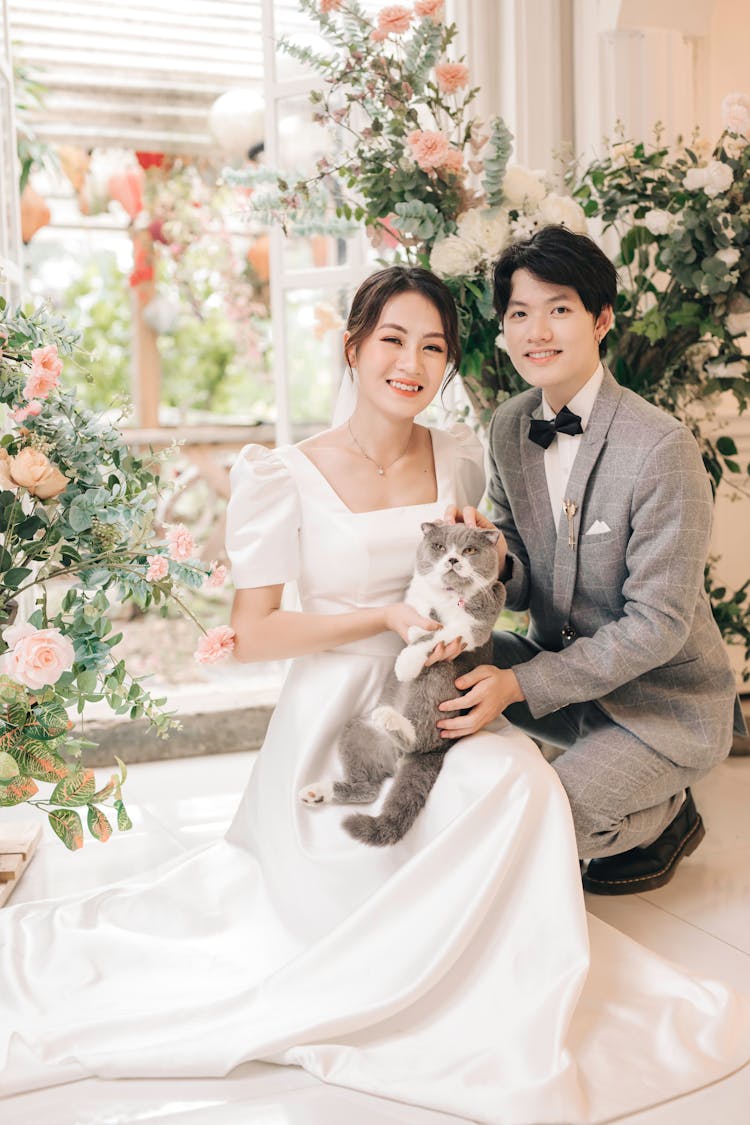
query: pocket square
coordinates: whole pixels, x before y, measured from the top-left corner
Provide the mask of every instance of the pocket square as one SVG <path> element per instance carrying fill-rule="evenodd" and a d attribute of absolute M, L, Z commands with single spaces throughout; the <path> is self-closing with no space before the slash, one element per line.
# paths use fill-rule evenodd
<path fill-rule="evenodd" d="M 610 531 L 611 530 L 606 522 L 597 519 L 591 526 L 586 533 L 586 535 L 593 535 L 602 534 Z"/>

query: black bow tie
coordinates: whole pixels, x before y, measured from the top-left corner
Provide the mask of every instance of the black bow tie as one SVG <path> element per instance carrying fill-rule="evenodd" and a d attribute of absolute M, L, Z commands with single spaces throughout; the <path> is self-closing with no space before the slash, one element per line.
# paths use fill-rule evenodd
<path fill-rule="evenodd" d="M 529 438 L 544 449 L 548 448 L 558 433 L 563 433 L 569 435 L 575 435 L 583 433 L 580 416 L 569 410 L 567 406 L 563 406 L 553 420 L 530 419 Z"/>

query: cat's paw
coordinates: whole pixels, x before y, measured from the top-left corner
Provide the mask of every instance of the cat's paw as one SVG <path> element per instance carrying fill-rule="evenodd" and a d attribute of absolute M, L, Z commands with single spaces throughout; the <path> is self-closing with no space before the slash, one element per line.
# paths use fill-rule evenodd
<path fill-rule="evenodd" d="M 301 802 L 307 805 L 313 805 L 331 802 L 333 798 L 333 782 L 319 781 L 311 784 L 300 790 L 298 795 Z"/>
<path fill-rule="evenodd" d="M 391 735 L 396 735 L 403 739 L 407 744 L 412 745 L 416 742 L 416 733 L 413 725 L 407 718 L 389 706 L 379 706 L 372 712 L 371 721 L 377 728 Z"/>
<path fill-rule="evenodd" d="M 403 683 L 415 680 L 423 670 L 426 658 L 426 654 L 422 648 L 407 646 L 399 653 L 394 666 L 394 670 L 397 680 Z"/>
<path fill-rule="evenodd" d="M 407 631 L 407 639 L 409 644 L 413 644 L 428 639 L 433 635 L 428 631 L 423 628 L 424 627 L 414 625 L 409 627 Z"/>

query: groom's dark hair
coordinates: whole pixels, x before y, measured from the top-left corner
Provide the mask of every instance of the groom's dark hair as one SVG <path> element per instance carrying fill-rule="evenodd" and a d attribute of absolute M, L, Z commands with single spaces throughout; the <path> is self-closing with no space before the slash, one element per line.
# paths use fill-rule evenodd
<path fill-rule="evenodd" d="M 560 226 L 548 226 L 541 229 L 528 239 L 511 244 L 503 251 L 494 268 L 494 305 L 501 325 L 511 297 L 513 273 L 522 268 L 542 281 L 575 289 L 585 309 L 596 319 L 606 306 L 614 307 L 617 293 L 617 273 L 611 261 L 591 238 Z M 606 342 L 600 342 L 600 355 L 606 352 Z"/>

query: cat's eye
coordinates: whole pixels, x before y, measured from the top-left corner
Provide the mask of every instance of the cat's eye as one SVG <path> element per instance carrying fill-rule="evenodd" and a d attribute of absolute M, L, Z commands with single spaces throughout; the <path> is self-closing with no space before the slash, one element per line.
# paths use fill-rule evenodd
<path fill-rule="evenodd" d="M 471 555 L 477 553 L 477 547 L 469 546 L 462 551 L 463 555 Z"/>
<path fill-rule="evenodd" d="M 432 543 L 432 550 L 436 553 L 444 553 L 446 549 L 445 544 L 439 543 Z"/>

